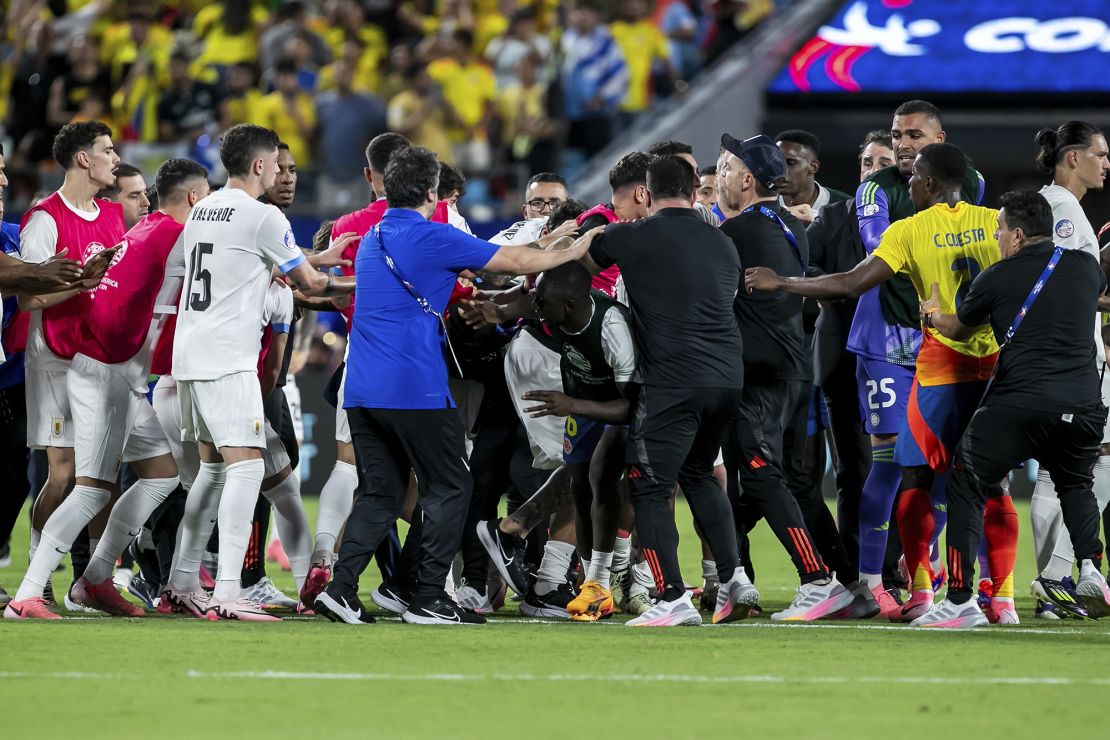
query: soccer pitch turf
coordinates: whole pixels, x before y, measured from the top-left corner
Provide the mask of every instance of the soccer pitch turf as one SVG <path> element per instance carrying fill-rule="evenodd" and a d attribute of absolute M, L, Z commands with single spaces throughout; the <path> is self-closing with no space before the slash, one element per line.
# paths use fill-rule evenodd
<path fill-rule="evenodd" d="M 1051 715 L 1075 730 L 1102 726 L 1110 640 L 1110 622 L 1035 621 L 1026 588 L 1034 574 L 1026 505 L 1018 504 L 1023 523 L 1016 580 L 1021 626 L 956 632 L 919 630 L 877 621 L 781 626 L 764 617 L 721 627 L 629 630 L 617 619 L 591 625 L 522 618 L 511 601 L 487 626 L 468 628 L 414 627 L 383 616 L 377 625 L 357 628 L 296 616 L 280 624 L 214 623 L 156 616 L 140 619 L 76 618 L 46 623 L 0 621 L 0 723 L 6 736 L 212 738 L 279 737 L 286 734 L 330 738 L 486 737 L 507 732 L 530 738 L 589 736 L 675 738 L 716 735 L 786 738 L 947 737 L 1032 737 L 1042 734 Z M 766 615 L 790 602 L 796 581 L 786 555 L 764 525 L 754 533 L 753 550 Z M 681 555 L 687 581 L 700 583 L 699 546 L 686 508 L 680 504 Z M 0 571 L 0 583 L 13 592 L 27 563 L 17 554 L 11 567 Z M 26 552 L 26 518 L 19 523 L 12 553 Z M 379 578 L 373 563 L 362 582 L 364 603 Z M 269 575 L 290 594 L 294 590 L 291 577 L 271 566 Z M 68 569 L 53 576 L 59 598 L 70 579 Z M 314 522 L 315 498 L 305 500 Z"/>

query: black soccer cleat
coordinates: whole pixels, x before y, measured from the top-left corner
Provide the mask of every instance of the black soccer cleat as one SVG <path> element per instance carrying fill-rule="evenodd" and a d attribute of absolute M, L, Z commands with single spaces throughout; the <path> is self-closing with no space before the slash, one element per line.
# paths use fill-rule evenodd
<path fill-rule="evenodd" d="M 1058 581 L 1039 576 L 1031 585 L 1031 594 L 1040 601 L 1052 603 L 1067 617 L 1075 619 L 1086 619 L 1090 618 L 1087 608 L 1077 594 L 1074 581 L 1069 577 L 1062 581 Z"/>
<path fill-rule="evenodd" d="M 408 609 L 402 616 L 403 621 L 410 624 L 433 625 L 476 625 L 485 624 L 487 620 L 480 615 L 464 610 L 445 597 L 440 597 L 431 602 L 410 604 Z"/>
<path fill-rule="evenodd" d="M 376 622 L 375 618 L 368 613 L 356 595 L 332 596 L 327 589 L 317 596 L 312 607 L 317 615 L 321 615 L 333 622 L 340 622 L 353 625 L 359 625 L 372 624 Z"/>
<path fill-rule="evenodd" d="M 567 607 L 576 595 L 573 588 L 569 582 L 564 582 L 554 589 L 542 595 L 538 594 L 533 587 L 528 594 L 520 608 L 522 613 L 530 617 L 563 618 L 569 618 Z"/>
<path fill-rule="evenodd" d="M 517 594 L 528 594 L 528 583 L 527 572 L 524 566 L 524 552 L 523 541 L 514 536 L 499 531 L 499 520 L 478 521 L 476 528 L 478 537 L 501 576 Z"/>

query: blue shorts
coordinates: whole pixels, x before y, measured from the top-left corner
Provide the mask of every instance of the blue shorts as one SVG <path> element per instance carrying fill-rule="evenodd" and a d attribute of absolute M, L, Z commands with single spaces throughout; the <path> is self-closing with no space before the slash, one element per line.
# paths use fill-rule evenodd
<path fill-rule="evenodd" d="M 972 381 L 933 386 L 921 386 L 914 380 L 906 413 L 906 423 L 899 435 L 894 454 L 894 461 L 904 467 L 927 466 L 939 473 L 947 472 L 958 443 L 976 410 L 986 388 L 987 381 Z"/>
<path fill-rule="evenodd" d="M 564 462 L 571 464 L 589 464 L 601 438 L 608 425 L 603 422 L 572 416 L 567 416 L 564 429 L 563 458 Z"/>
<path fill-rule="evenodd" d="M 857 356 L 857 369 L 856 373 L 859 396 L 860 413 L 867 433 L 881 436 L 899 434 L 905 423 L 910 392 L 914 377 L 914 369 Z"/>
<path fill-rule="evenodd" d="M 830 424 L 824 394 L 820 387 L 814 385 L 811 400 L 809 407 L 807 423 L 807 436 L 814 436 L 818 434 L 822 431 L 829 428 Z"/>

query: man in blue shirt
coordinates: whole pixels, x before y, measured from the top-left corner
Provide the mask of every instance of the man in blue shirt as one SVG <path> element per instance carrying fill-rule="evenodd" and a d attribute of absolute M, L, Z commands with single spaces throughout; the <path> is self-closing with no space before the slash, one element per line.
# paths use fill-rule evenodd
<path fill-rule="evenodd" d="M 380 225 L 366 235 L 356 257 L 356 306 L 350 341 L 344 398 L 356 453 L 361 488 L 348 522 L 331 584 L 315 601 L 315 610 L 331 620 L 355 624 L 374 622 L 357 598 L 357 579 L 400 512 L 411 467 L 419 483 L 424 538 L 415 591 L 402 619 L 415 624 L 478 624 L 486 620 L 460 610 L 443 591 L 451 560 L 459 547 L 471 493 L 471 478 L 466 461 L 463 426 L 448 389 L 442 317 L 459 272 L 467 270 L 515 274 L 538 273 L 583 256 L 592 239 L 593 231 L 564 250 L 546 251 L 543 244 L 497 247 L 447 225 L 428 222 L 437 202 L 439 164 L 431 151 L 414 146 L 394 154 L 383 176 L 388 208 Z M 555 231 L 549 241 L 563 241 L 574 229 L 573 224 Z"/>

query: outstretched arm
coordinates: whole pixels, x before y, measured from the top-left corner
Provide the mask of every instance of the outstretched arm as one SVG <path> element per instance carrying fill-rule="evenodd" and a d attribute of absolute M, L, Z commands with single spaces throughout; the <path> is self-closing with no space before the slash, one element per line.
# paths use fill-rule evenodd
<path fill-rule="evenodd" d="M 782 292 L 824 300 L 855 298 L 872 288 L 890 279 L 895 272 L 881 259 L 871 255 L 850 271 L 810 278 L 800 277 L 782 278 L 767 267 L 748 268 L 745 273 L 745 286 L 749 293 L 758 290 L 772 292 Z"/>

